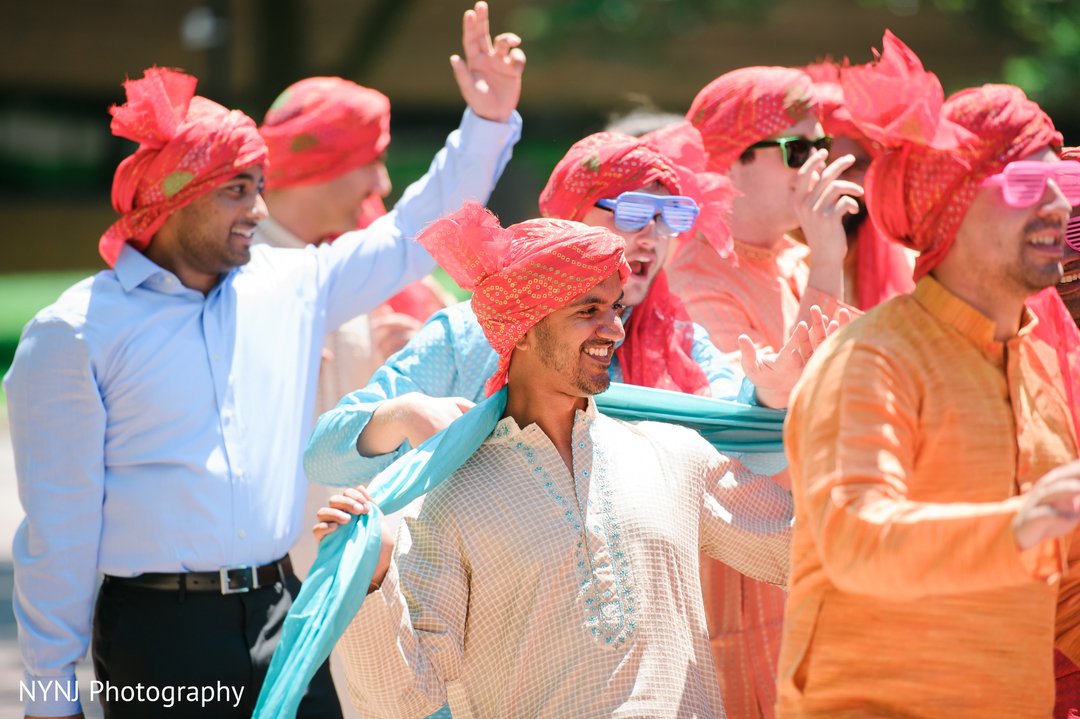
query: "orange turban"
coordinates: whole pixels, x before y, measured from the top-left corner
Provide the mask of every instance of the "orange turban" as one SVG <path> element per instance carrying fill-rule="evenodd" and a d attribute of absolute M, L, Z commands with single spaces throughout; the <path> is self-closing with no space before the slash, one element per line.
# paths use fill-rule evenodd
<path fill-rule="evenodd" d="M 873 161 L 867 175 L 865 193 L 869 214 L 876 227 L 888 237 L 920 252 L 915 269 L 916 279 L 926 274 L 947 254 L 963 219 L 983 180 L 1011 163 L 1045 147 L 1060 148 L 1062 138 L 1047 115 L 1018 88 L 1006 85 L 990 85 L 964 90 L 946 100 L 938 77 L 924 70 L 919 58 L 890 32 L 886 31 L 881 56 L 873 63 L 841 69 L 841 81 L 852 118 L 867 137 L 882 147 L 882 154 Z"/>
<path fill-rule="evenodd" d="M 270 170 L 267 176 L 267 189 L 278 189 L 295 185 L 324 182 L 379 158 L 389 145 L 390 104 L 388 98 L 380 92 L 337 77 L 313 77 L 296 82 L 281 93 L 268 111 L 263 124 L 259 129 L 268 146 L 270 155 Z"/>
<path fill-rule="evenodd" d="M 115 174 L 112 191 L 112 205 L 121 216 L 99 239 L 99 253 L 110 266 L 114 264 L 124 243 L 129 242 L 140 250 L 145 249 L 169 216 L 246 168 L 266 162 L 266 147 L 253 121 L 242 112 L 229 110 L 214 102 L 194 94 L 197 79 L 181 72 L 157 67 L 146 70 L 142 79 L 124 81 L 127 103 L 110 108 L 112 134 L 140 143 L 138 149 L 119 164 Z"/>
<path fill-rule="evenodd" d="M 473 292 L 472 308 L 488 340 L 499 356 L 498 368 L 485 387 L 487 395 L 495 393 L 506 383 L 510 357 L 516 344 L 539 321 L 617 272 L 624 283 L 631 271 L 625 259 L 623 238 L 605 229 L 557 219 L 534 219 L 503 228 L 495 216 L 478 203 L 468 201 L 462 208 L 430 225 L 417 239 L 460 286 Z"/>
<path fill-rule="evenodd" d="M 699 92 L 685 117 L 701 134 L 708 157 L 708 170 L 724 173 L 749 146 L 803 120 L 814 111 L 811 77 L 801 70 L 781 67 L 749 67 L 735 70 L 718 77 Z"/>

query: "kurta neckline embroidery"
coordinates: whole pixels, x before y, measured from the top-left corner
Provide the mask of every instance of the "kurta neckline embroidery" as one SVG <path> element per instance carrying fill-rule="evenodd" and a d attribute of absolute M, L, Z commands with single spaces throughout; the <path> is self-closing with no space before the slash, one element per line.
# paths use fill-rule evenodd
<path fill-rule="evenodd" d="M 577 536 L 574 560 L 578 575 L 578 603 L 585 611 L 585 628 L 599 644 L 615 648 L 624 646 L 635 633 L 637 602 L 634 577 L 630 560 L 623 548 L 620 523 L 615 511 L 607 469 L 609 463 L 604 451 L 593 442 L 595 411 L 591 399 L 589 409 L 578 412 L 572 429 L 573 472 L 570 488 L 562 487 L 538 456 L 539 444 L 547 444 L 548 453 L 558 457 L 557 451 L 540 429 L 531 425 L 522 431 L 511 418 L 505 418 L 497 425 L 492 437 L 518 454 L 530 467 L 530 475 L 559 510 L 565 523 Z M 556 473 L 563 482 L 569 474 L 560 459 Z M 530 434 L 536 443 L 530 444 Z"/>

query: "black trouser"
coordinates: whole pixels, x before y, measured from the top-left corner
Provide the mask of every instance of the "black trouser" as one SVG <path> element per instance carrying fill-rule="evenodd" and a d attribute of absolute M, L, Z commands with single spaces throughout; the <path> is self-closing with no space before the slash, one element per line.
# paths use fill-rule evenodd
<path fill-rule="evenodd" d="M 103 685 L 98 696 L 107 719 L 214 717 L 237 719 L 251 717 L 286 615 L 301 585 L 298 579 L 289 576 L 284 588 L 280 582 L 245 593 L 228 595 L 207 591 L 175 591 L 132 587 L 107 579 L 100 590 L 94 617 L 92 655 L 98 681 Z M 341 719 L 342 715 L 327 663 L 323 664 L 309 685 L 298 712 L 298 718 Z M 199 697 L 195 699 L 190 687 L 199 687 Z"/>

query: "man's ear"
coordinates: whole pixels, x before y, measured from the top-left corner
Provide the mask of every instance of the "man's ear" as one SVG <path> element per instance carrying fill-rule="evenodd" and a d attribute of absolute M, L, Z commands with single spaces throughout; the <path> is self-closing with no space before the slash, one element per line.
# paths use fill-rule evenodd
<path fill-rule="evenodd" d="M 515 349 L 523 351 L 528 351 L 531 347 L 531 343 L 533 330 L 531 327 L 522 338 L 515 343 Z"/>

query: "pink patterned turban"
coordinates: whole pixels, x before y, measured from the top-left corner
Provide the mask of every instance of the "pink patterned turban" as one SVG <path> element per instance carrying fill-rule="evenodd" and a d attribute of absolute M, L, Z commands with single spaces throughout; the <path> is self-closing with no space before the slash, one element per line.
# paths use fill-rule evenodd
<path fill-rule="evenodd" d="M 146 70 L 143 78 L 124 82 L 127 99 L 125 105 L 110 107 L 112 134 L 139 142 L 138 150 L 120 163 L 115 173 L 112 191 L 113 206 L 121 216 L 99 239 L 99 253 L 110 266 L 114 264 L 124 243 L 129 242 L 140 250 L 145 249 L 171 213 L 184 207 L 245 169 L 266 162 L 267 150 L 254 122 L 242 112 L 229 110 L 214 102 L 194 94 L 197 81 L 195 77 L 173 70 L 155 67 Z"/>
<path fill-rule="evenodd" d="M 296 82 L 279 95 L 268 111 L 263 124 L 259 129 L 269 148 L 270 169 L 267 175 L 267 189 L 278 189 L 295 185 L 324 182 L 379 158 L 389 145 L 390 104 L 388 98 L 380 92 L 337 77 L 313 77 Z"/>
<path fill-rule="evenodd" d="M 866 203 L 873 223 L 886 236 L 920 252 L 914 275 L 919 278 L 934 268 L 949 251 L 961 223 L 983 180 L 1008 164 L 1045 147 L 1060 148 L 1062 139 L 1049 117 L 1016 86 L 990 85 L 960 91 L 946 100 L 938 77 L 924 70 L 918 56 L 887 30 L 880 57 L 870 64 L 841 69 L 841 81 L 851 117 L 868 139 L 882 147 L 882 154 L 872 162 L 866 178 Z"/>
<path fill-rule="evenodd" d="M 749 146 L 811 116 L 815 109 L 811 77 L 801 70 L 781 67 L 749 67 L 735 70 L 718 77 L 699 92 L 685 117 L 701 134 L 708 157 L 708 170 L 724 173 Z"/>
<path fill-rule="evenodd" d="M 618 271 L 622 283 L 628 278 L 631 269 L 624 258 L 624 239 L 606 229 L 558 219 L 534 219 L 503 228 L 495 216 L 478 203 L 468 201 L 461 209 L 433 223 L 417 239 L 460 286 L 473 292 L 472 307 L 488 340 L 499 356 L 498 369 L 484 387 L 489 396 L 506 384 L 511 354 L 516 344 L 539 321 Z"/>

